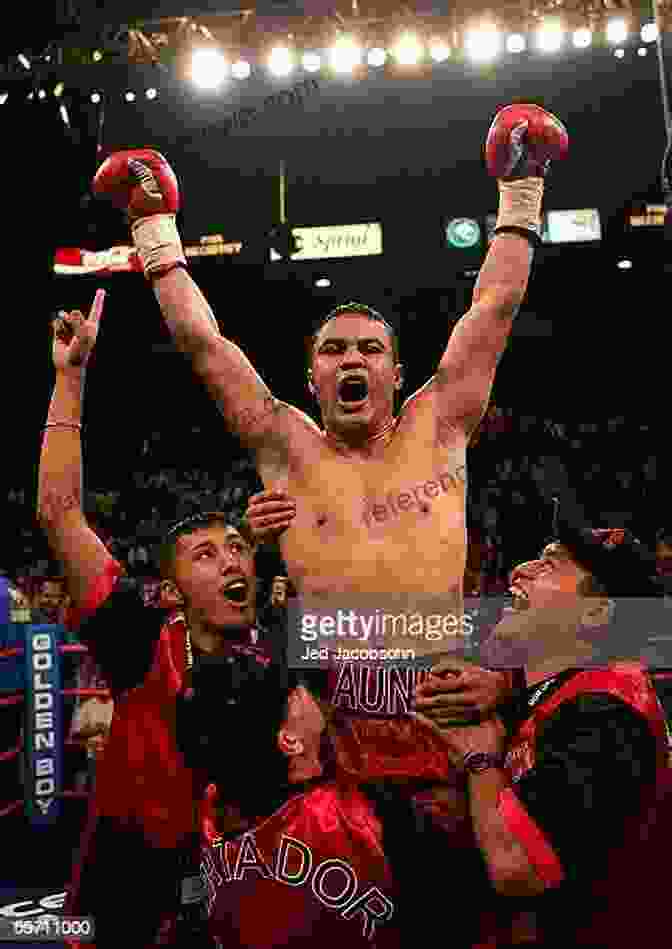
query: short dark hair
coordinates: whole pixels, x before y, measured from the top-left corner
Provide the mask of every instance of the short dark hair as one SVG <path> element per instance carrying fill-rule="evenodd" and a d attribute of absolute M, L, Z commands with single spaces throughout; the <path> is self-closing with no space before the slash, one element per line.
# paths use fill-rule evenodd
<path fill-rule="evenodd" d="M 231 527 L 238 531 L 245 542 L 254 550 L 255 544 L 254 537 L 250 528 L 249 524 L 245 518 L 238 518 L 221 511 L 208 511 L 195 514 L 177 522 L 166 530 L 161 540 L 158 548 L 157 557 L 159 572 L 162 579 L 172 579 L 175 561 L 177 539 L 199 530 L 217 524 L 227 527 Z"/>
<path fill-rule="evenodd" d="M 394 360 L 398 363 L 399 357 L 399 348 L 397 335 L 395 330 L 392 326 L 379 312 L 368 306 L 357 302 L 350 302 L 333 308 L 315 327 L 312 337 L 312 343 L 311 356 L 314 349 L 318 336 L 325 325 L 333 319 L 345 315 L 360 315 L 372 320 L 383 324 L 386 329 L 391 340 Z"/>

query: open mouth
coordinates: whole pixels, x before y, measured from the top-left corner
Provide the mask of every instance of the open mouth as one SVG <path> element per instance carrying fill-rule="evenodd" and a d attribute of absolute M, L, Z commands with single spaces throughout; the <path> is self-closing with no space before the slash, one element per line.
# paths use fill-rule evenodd
<path fill-rule="evenodd" d="M 341 406 L 347 409 L 357 408 L 364 404 L 368 397 L 369 388 L 367 379 L 362 376 L 350 376 L 342 379 L 338 386 L 338 399 Z"/>
<path fill-rule="evenodd" d="M 248 585 L 245 580 L 237 579 L 227 584 L 221 591 L 225 598 L 235 603 L 244 603 L 247 601 L 248 593 Z"/>

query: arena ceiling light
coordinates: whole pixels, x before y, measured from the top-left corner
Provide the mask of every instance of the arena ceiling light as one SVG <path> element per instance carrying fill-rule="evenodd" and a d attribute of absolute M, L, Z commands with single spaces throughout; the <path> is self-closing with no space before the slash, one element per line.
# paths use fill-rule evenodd
<path fill-rule="evenodd" d="M 4 92 L 0 94 L 0 105 L 3 105 L 7 102 L 8 98 L 8 93 Z"/>
<path fill-rule="evenodd" d="M 145 94 L 147 99 L 151 101 L 157 98 L 158 92 L 156 88 L 151 87 L 147 89 Z"/>
<path fill-rule="evenodd" d="M 429 53 L 431 58 L 434 62 L 441 63 L 450 58 L 451 54 L 451 48 L 443 40 L 431 40 L 429 48 Z"/>
<path fill-rule="evenodd" d="M 70 128 L 70 121 L 68 112 L 66 106 L 62 103 L 59 110 L 62 120 L 66 126 L 66 127 Z"/>
<path fill-rule="evenodd" d="M 640 57 L 645 57 L 648 53 L 646 47 L 641 47 L 639 48 L 638 48 L 637 52 Z"/>
<path fill-rule="evenodd" d="M 518 54 L 522 52 L 526 49 L 526 39 L 521 33 L 515 33 L 508 36 L 506 44 L 507 51 L 512 54 Z"/>
<path fill-rule="evenodd" d="M 627 259 L 623 259 L 619 261 L 617 265 L 619 269 L 623 271 L 632 269 L 633 265 L 632 261 Z"/>
<path fill-rule="evenodd" d="M 102 97 L 100 93 L 98 92 L 93 92 L 91 95 L 91 102 L 94 104 L 98 104 L 102 101 Z"/>
<path fill-rule="evenodd" d="M 482 27 L 466 31 L 464 39 L 465 51 L 470 59 L 477 62 L 483 62 L 493 60 L 500 52 L 502 48 L 502 35 L 494 25 L 483 25 Z"/>
<path fill-rule="evenodd" d="M 367 61 L 368 65 L 375 68 L 383 66 L 387 59 L 387 54 L 386 50 L 380 47 L 376 47 L 369 50 L 367 54 Z"/>
<path fill-rule="evenodd" d="M 347 36 L 343 36 L 336 41 L 332 47 L 330 53 L 330 59 L 332 68 L 335 72 L 343 74 L 350 72 L 357 66 L 361 64 L 362 58 L 362 50 L 352 37 Z"/>
<path fill-rule="evenodd" d="M 268 61 L 268 67 L 273 76 L 280 77 L 288 76 L 293 70 L 295 65 L 293 56 L 290 50 L 286 47 L 274 47 L 271 51 Z"/>
<path fill-rule="evenodd" d="M 625 55 L 625 51 L 623 49 L 619 48 L 617 49 L 616 49 L 614 53 L 615 57 L 619 59 L 623 59 Z"/>
<path fill-rule="evenodd" d="M 392 48 L 391 52 L 396 61 L 400 65 L 416 65 L 422 57 L 424 52 L 423 47 L 416 35 L 409 33 L 403 33 L 399 38 Z"/>
<path fill-rule="evenodd" d="M 616 45 L 625 42 L 628 36 L 628 27 L 626 21 L 622 19 L 613 19 L 608 22 L 606 29 L 606 37 L 608 42 Z"/>
<path fill-rule="evenodd" d="M 317 72 L 321 69 L 322 61 L 320 55 L 314 52 L 305 52 L 302 58 L 302 66 L 304 70 L 310 73 Z"/>
<path fill-rule="evenodd" d="M 574 31 L 572 35 L 572 43 L 575 48 L 586 48 L 590 46 L 592 42 L 592 31 L 587 28 L 581 28 Z"/>
<path fill-rule="evenodd" d="M 53 93 L 56 98 L 60 98 L 64 91 L 64 82 L 58 82 L 54 88 Z"/>
<path fill-rule="evenodd" d="M 560 22 L 556 21 L 549 21 L 542 24 L 537 33 L 537 43 L 538 47 L 542 52 L 549 53 L 557 52 L 562 48 L 565 37 L 565 32 Z"/>
<path fill-rule="evenodd" d="M 219 50 L 212 48 L 195 49 L 192 55 L 191 70 L 191 79 L 197 87 L 204 90 L 217 88 L 227 77 L 229 73 L 229 63 Z"/>
<path fill-rule="evenodd" d="M 315 286 L 319 288 L 327 288 L 331 286 L 331 281 L 325 277 L 320 277 L 315 282 Z"/>
<path fill-rule="evenodd" d="M 248 78 L 251 73 L 251 67 L 250 63 L 244 60 L 238 60 L 231 65 L 231 73 L 234 78 L 240 80 Z"/>
<path fill-rule="evenodd" d="M 655 22 L 651 22 L 644 25 L 641 29 L 641 38 L 643 42 L 648 43 L 655 42 L 658 37 L 658 27 Z"/>
<path fill-rule="evenodd" d="M 135 101 L 136 97 L 136 96 L 135 92 L 129 90 L 125 94 L 124 98 L 127 103 L 131 103 Z"/>

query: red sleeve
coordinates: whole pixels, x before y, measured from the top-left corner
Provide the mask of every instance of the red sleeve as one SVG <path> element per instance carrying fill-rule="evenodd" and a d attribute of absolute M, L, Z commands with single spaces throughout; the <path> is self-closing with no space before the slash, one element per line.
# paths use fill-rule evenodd
<path fill-rule="evenodd" d="M 517 840 L 525 852 L 530 863 L 541 880 L 549 887 L 560 885 L 564 877 L 564 871 L 557 855 L 539 827 L 524 808 L 512 789 L 508 788 L 500 793 L 498 809 L 509 831 Z"/>
<path fill-rule="evenodd" d="M 68 611 L 65 624 L 68 629 L 75 632 L 84 620 L 93 615 L 108 597 L 114 588 L 119 578 L 124 572 L 123 566 L 111 557 L 106 563 L 102 572 L 92 584 L 86 595 L 84 602 L 78 607 L 73 606 Z"/>

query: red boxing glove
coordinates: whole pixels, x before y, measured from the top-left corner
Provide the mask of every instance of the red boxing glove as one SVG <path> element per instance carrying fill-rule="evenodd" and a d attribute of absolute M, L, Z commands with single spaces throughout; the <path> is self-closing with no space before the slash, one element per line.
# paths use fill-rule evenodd
<path fill-rule="evenodd" d="M 144 273 L 149 278 L 162 276 L 178 266 L 186 266 L 186 260 L 174 219 L 180 205 L 179 186 L 172 168 L 160 153 L 147 149 L 116 152 L 103 162 L 93 181 L 93 193 L 108 198 L 117 207 L 126 212 L 132 225 L 133 238 Z"/>
<path fill-rule="evenodd" d="M 160 153 L 147 149 L 115 152 L 102 163 L 93 180 L 93 191 L 96 195 L 109 198 L 116 207 L 127 212 L 131 221 L 156 214 L 176 214 L 180 207 L 179 188 L 175 174 L 166 160 Z"/>
<path fill-rule="evenodd" d="M 544 177 L 552 160 L 564 159 L 568 153 L 568 132 L 558 118 L 535 104 L 509 105 L 498 112 L 489 130 L 485 146 L 487 167 L 490 174 L 498 179 L 509 180 L 532 177 Z"/>

